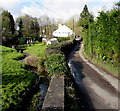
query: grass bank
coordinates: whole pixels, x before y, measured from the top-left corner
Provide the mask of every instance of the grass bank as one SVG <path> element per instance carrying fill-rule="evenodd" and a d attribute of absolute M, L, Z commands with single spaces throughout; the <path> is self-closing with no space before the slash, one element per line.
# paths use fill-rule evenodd
<path fill-rule="evenodd" d="M 101 68 L 105 71 L 118 78 L 119 78 L 120 75 L 119 70 L 119 64 L 117 67 L 110 63 L 99 60 L 96 58 L 92 58 L 88 56 L 84 53 L 85 57 L 94 64 Z"/>

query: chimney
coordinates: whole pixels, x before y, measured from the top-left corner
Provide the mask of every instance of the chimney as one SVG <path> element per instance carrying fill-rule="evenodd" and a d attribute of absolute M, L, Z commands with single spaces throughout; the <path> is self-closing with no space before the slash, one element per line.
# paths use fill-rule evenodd
<path fill-rule="evenodd" d="M 63 25 L 59 23 L 58 25 L 58 29 L 59 28 Z"/>

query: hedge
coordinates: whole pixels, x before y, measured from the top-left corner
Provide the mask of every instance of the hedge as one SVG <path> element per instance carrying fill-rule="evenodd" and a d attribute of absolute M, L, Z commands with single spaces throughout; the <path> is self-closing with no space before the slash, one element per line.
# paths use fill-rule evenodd
<path fill-rule="evenodd" d="M 73 48 L 76 44 L 76 41 L 70 41 L 72 40 L 60 43 L 49 45 L 47 49 L 46 50 L 46 60 L 47 58 L 46 63 L 46 68 L 50 76 L 57 76 L 66 74 L 68 71 L 66 60 L 69 53 Z"/>
<path fill-rule="evenodd" d="M 101 62 L 105 64 L 107 64 L 112 67 L 114 67 L 114 69 L 118 69 L 120 61 L 119 57 L 120 53 L 119 40 L 120 42 L 119 33 L 120 28 L 119 21 L 119 14 L 120 14 L 118 9 L 117 8 L 113 9 L 114 10 L 103 12 L 105 11 L 100 12 L 100 14 L 94 22 L 90 23 L 88 29 L 84 29 L 84 33 L 83 37 L 84 41 L 84 47 L 85 55 L 89 57 L 91 58 L 89 59 L 94 59 L 94 58 Z"/>

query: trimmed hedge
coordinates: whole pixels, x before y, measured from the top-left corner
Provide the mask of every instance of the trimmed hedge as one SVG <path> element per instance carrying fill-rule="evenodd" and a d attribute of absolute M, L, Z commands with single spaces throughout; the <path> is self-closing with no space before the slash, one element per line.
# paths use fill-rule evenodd
<path fill-rule="evenodd" d="M 57 76 L 66 74 L 68 71 L 66 60 L 68 55 L 73 48 L 76 44 L 77 43 L 74 39 L 74 41 L 69 40 L 71 41 L 67 41 L 62 43 L 53 44 L 49 45 L 47 49 L 46 50 L 46 59 L 47 57 L 46 64 L 46 68 L 50 76 L 55 76 L 55 75 Z"/>
<path fill-rule="evenodd" d="M 59 53 L 58 54 L 54 54 L 48 57 L 46 63 L 47 61 L 47 69 L 49 76 L 57 75 L 58 76 L 62 75 L 66 73 L 67 73 L 67 69 L 65 60 L 65 56 Z"/>
<path fill-rule="evenodd" d="M 70 40 L 70 37 L 61 37 L 57 38 L 58 42 L 64 42 Z"/>

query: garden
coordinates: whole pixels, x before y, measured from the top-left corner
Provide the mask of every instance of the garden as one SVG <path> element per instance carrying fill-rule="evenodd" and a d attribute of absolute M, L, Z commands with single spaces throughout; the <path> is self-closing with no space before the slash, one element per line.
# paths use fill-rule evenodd
<path fill-rule="evenodd" d="M 2 110 L 4 111 L 9 109 L 10 110 L 14 110 L 19 107 L 19 106 L 22 102 L 26 96 L 27 94 L 35 83 L 36 83 L 37 79 L 38 79 L 36 75 L 30 72 L 25 69 L 25 64 L 14 59 L 18 59 L 24 57 L 24 55 L 20 53 L 19 53 L 15 50 L 4 46 L 0 46 L 0 51 L 2 55 L 2 105 L 3 103 Z"/>

